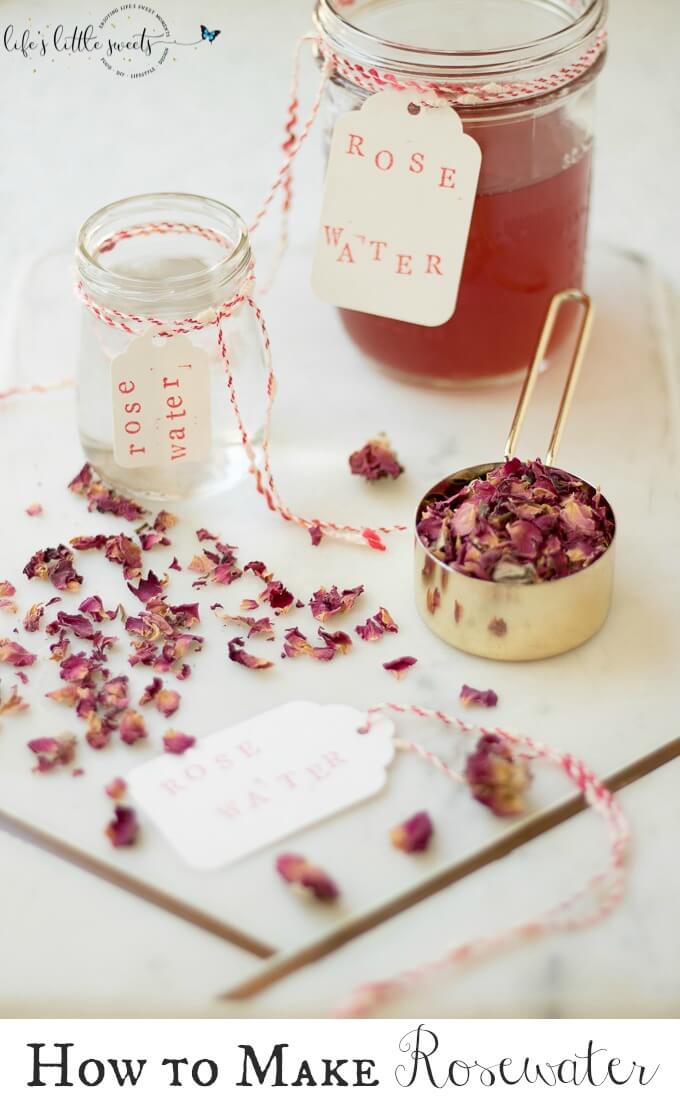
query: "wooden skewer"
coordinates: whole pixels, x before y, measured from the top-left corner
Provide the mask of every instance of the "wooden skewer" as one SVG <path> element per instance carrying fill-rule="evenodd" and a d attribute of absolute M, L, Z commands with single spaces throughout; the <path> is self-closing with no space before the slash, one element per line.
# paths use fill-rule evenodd
<path fill-rule="evenodd" d="M 582 795 L 573 795 L 546 810 L 535 814 L 468 856 L 440 868 L 403 893 L 345 920 L 329 932 L 300 948 L 276 955 L 253 975 L 231 988 L 221 999 L 244 999 L 257 994 L 288 975 L 326 956 L 353 939 L 525 844 L 582 812 L 588 807 Z M 604 781 L 604 785 L 614 793 L 680 756 L 680 736 L 612 773 Z"/>

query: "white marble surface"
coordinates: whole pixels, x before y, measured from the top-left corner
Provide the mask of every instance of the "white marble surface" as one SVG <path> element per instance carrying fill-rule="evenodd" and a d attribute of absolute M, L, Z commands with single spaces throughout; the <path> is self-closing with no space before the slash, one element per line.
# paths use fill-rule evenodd
<path fill-rule="evenodd" d="M 15 155 L 0 170 L 6 221 L 1 284 L 7 306 L 0 377 L 59 376 L 69 369 L 69 318 L 59 318 L 64 340 L 54 345 L 55 309 L 70 302 L 65 283 L 56 288 L 47 254 L 56 253 L 53 270 L 82 213 L 125 192 L 173 186 L 223 195 L 248 212 L 254 204 L 255 182 L 271 175 L 294 20 L 291 10 L 263 0 L 246 11 L 234 4 L 227 67 L 178 61 L 172 80 L 112 94 L 105 77 L 75 60 L 59 70 L 32 72 L 1 64 L 0 77 L 18 105 L 8 125 Z M 522 910 L 579 869 L 568 867 L 575 851 L 591 850 L 592 821 L 570 823 L 499 865 L 484 871 L 239 1010 L 215 1003 L 215 994 L 254 966 L 250 957 L 5 834 L 0 857 L 8 890 L 3 910 L 0 1006 L 5 1012 L 111 1014 L 243 1012 L 263 1015 L 324 1013 L 361 974 L 381 973 L 452 942 L 497 909 L 496 896 Z M 404 628 L 379 660 L 410 651 L 422 658 L 417 673 L 398 685 L 388 684 L 377 659 L 358 674 L 356 663 L 309 670 L 300 662 L 270 683 L 266 704 L 301 694 L 374 702 L 377 693 L 451 706 L 461 680 L 489 679 L 502 695 L 498 719 L 585 754 L 598 768 L 612 768 L 668 737 L 678 598 L 671 566 L 661 561 L 654 598 L 641 610 L 635 576 L 647 559 L 645 544 L 621 537 L 621 587 L 614 614 L 599 642 L 563 660 L 512 669 L 485 665 L 444 649 L 416 621 L 405 580 L 384 576 L 384 564 L 328 546 L 302 554 L 295 534 L 281 535 L 270 517 L 253 506 L 237 515 L 227 512 L 206 517 L 254 554 L 271 542 L 271 562 L 305 595 L 320 582 L 369 583 L 368 600 L 389 605 Z M 523 951 L 395 1007 L 398 1013 L 519 1015 L 672 1014 L 677 1008 L 678 965 L 669 931 L 678 921 L 678 882 L 663 870 L 662 847 L 680 824 L 667 800 L 677 764 L 626 793 L 639 837 L 627 906 L 604 928 Z M 514 394 L 442 399 L 383 385 L 343 349 L 337 324 L 300 284 L 300 310 L 293 324 L 287 294 L 307 260 L 296 244 L 287 278 L 268 304 L 283 384 L 276 438 L 287 486 L 305 485 L 305 505 L 313 511 L 327 496 L 324 479 L 302 481 L 310 468 L 335 479 L 347 448 L 347 423 L 312 424 L 305 448 L 300 448 L 298 384 L 302 371 L 325 389 L 327 406 L 352 394 L 351 430 L 362 438 L 379 424 L 405 443 L 409 479 L 380 499 L 385 519 L 408 514 L 419 490 L 451 465 L 488 458 L 507 421 Z M 622 535 L 635 529 L 637 512 L 628 490 L 633 476 L 645 487 L 651 480 L 650 446 L 670 424 L 658 373 L 633 408 L 620 397 L 638 385 L 635 365 L 653 356 L 646 303 L 625 310 L 607 273 L 621 269 L 621 294 L 630 294 L 638 269 L 599 251 L 592 277 L 603 306 L 589 370 L 562 459 L 584 473 L 597 469 L 622 519 Z M 672 189 L 641 156 L 639 169 L 622 190 L 619 179 L 630 158 L 630 131 L 621 132 L 622 114 L 644 130 L 637 149 L 653 148 L 673 119 L 663 108 L 663 65 L 659 79 L 659 112 L 652 124 L 631 92 L 631 73 L 644 74 L 661 26 L 677 32 L 669 4 L 649 4 L 643 29 L 635 21 L 636 6 L 619 0 L 614 15 L 615 45 L 603 88 L 594 232 L 654 255 L 671 279 L 680 277 L 670 242 L 675 211 Z M 58 492 L 77 459 L 66 396 L 49 405 L 15 407 L 4 437 L 4 468 L 23 454 L 22 477 L 7 486 L 18 521 L 0 572 L 12 572 L 50 532 L 93 531 L 103 526 Z M 18 766 L 19 752 L 3 747 L 7 768 L 0 780 L 3 802 L 49 826 L 109 857 L 97 840 L 100 813 L 93 787 L 118 761 L 87 763 L 93 785 L 80 788 L 69 814 L 59 814 L 63 791 L 55 785 L 37 806 Z M 402 763 L 389 797 L 368 808 L 366 833 L 376 848 L 397 807 L 417 796 L 452 817 L 433 861 L 476 844 L 494 828 L 483 815 L 451 806 L 430 775 L 406 770 Z M 187 688 L 185 705 L 199 734 L 215 728 L 214 707 L 234 718 L 253 710 L 252 692 L 232 676 L 210 708 L 200 702 L 201 688 L 223 677 L 216 646 Z M 333 854 L 352 908 L 376 899 L 372 861 L 357 862 L 350 833 L 336 822 L 320 828 L 314 842 Z M 252 924 L 276 944 L 293 944 L 318 929 L 321 918 L 278 892 L 270 905 L 253 909 Z M 184 883 L 225 916 L 242 916 L 271 873 L 264 857 L 239 871 L 226 900 L 220 884 Z M 154 838 L 131 863 L 160 882 L 177 883 L 178 868 Z M 271 63 L 254 88 L 244 44 L 265 13 L 269 33 L 259 48 Z M 320 164 L 311 147 L 301 173 L 296 241 L 309 235 L 305 187 L 314 186 Z M 43 438 L 54 415 L 67 439 L 43 481 L 44 457 L 30 439 Z M 16 340 L 13 322 L 26 289 L 45 293 L 37 316 Z M 388 891 L 419 871 L 386 855 L 381 861 L 381 889 Z M 49 159 L 51 187 L 41 219 L 22 181 L 37 183 Z M 332 506 L 352 519 L 366 503 L 361 487 L 351 485 Z M 21 518 L 21 506 L 43 491 L 51 507 L 39 522 Z M 41 162 L 24 128 L 40 95 Z M 77 177 L 63 151 L 80 147 L 87 133 L 87 160 Z M 113 154 L 108 135 L 124 115 L 127 139 Z M 101 563 L 87 562 L 92 585 L 111 583 Z M 55 721 L 47 704 L 17 722 Z M 643 506 L 664 521 L 656 493 L 642 493 Z M 408 548 L 394 550 L 395 567 L 408 579 Z M 538 401 L 543 410 L 554 396 L 556 382 L 547 378 Z M 219 26 L 223 5 L 205 3 L 205 15 Z M 229 126 L 214 120 L 219 104 L 228 105 Z M 427 416 L 429 445 L 423 452 L 421 426 Z M 308 5 L 295 2 L 300 31 Z M 674 455 L 672 439 L 664 435 L 663 452 Z M 485 431 L 470 430 L 484 411 Z M 32 17 L 50 19 L 44 2 Z M 559 793 L 547 785 L 539 799 Z M 654 203 L 641 202 L 652 186 Z M 87 6 L 73 3 L 74 18 Z"/>

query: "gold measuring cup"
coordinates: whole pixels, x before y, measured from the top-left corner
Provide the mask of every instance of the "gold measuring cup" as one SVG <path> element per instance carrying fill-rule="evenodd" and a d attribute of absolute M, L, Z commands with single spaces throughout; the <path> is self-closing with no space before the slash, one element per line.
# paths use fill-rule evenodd
<path fill-rule="evenodd" d="M 510 580 L 488 581 L 465 575 L 444 563 L 415 534 L 415 593 L 418 610 L 428 627 L 448 644 L 468 653 L 498 660 L 517 661 L 543 658 L 567 652 L 591 638 L 603 624 L 610 608 L 614 568 L 614 537 L 605 552 L 587 567 L 562 578 L 536 583 L 522 583 Z M 580 290 L 570 289 L 557 293 L 551 301 L 531 365 L 526 374 L 505 447 L 505 460 L 512 458 L 540 368 L 561 307 L 566 302 L 577 302 L 584 308 L 576 344 L 544 462 L 552 468 L 588 342 L 593 318 L 591 298 Z M 420 502 L 416 515 L 416 526 L 432 498 L 450 498 L 472 480 L 483 477 L 501 463 L 497 461 L 462 469 L 436 483 Z M 600 500 L 609 513 L 615 528 L 615 516 L 605 497 Z"/>

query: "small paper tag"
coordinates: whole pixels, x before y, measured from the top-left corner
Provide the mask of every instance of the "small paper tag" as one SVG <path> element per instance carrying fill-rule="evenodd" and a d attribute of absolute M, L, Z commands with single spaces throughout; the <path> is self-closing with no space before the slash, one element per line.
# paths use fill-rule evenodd
<path fill-rule="evenodd" d="M 386 89 L 367 98 L 361 109 L 340 116 L 333 131 L 312 279 L 313 290 L 325 301 L 338 306 L 429 326 L 442 325 L 454 313 L 481 162 L 481 150 L 473 138 L 465 134 L 455 109 L 432 98 L 431 105 L 413 104 L 414 94 Z"/>
<path fill-rule="evenodd" d="M 206 459 L 211 450 L 211 417 L 209 355 L 184 335 L 167 338 L 157 337 L 150 328 L 131 341 L 126 351 L 112 361 L 113 447 L 115 461 L 122 467 L 177 466 Z"/>
<path fill-rule="evenodd" d="M 393 725 L 386 717 L 373 720 L 369 734 L 357 733 L 366 716 L 350 706 L 291 702 L 207 737 L 180 757 L 166 754 L 135 769 L 127 778 L 132 796 L 189 866 L 205 870 L 215 870 L 361 801 L 380 790 L 385 783 L 386 769 L 394 754 Z"/>

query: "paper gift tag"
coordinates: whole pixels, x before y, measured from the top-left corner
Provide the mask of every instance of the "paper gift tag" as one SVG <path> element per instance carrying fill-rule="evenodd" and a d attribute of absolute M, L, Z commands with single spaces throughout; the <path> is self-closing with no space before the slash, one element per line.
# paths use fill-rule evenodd
<path fill-rule="evenodd" d="M 313 288 L 322 299 L 334 305 L 429 326 L 443 325 L 454 313 L 481 162 L 481 150 L 473 138 L 463 132 L 461 121 L 452 107 L 432 99 L 430 105 L 413 104 L 414 93 L 386 90 L 368 97 L 360 109 L 339 117 L 332 138 L 312 279 Z"/>
<path fill-rule="evenodd" d="M 113 415 L 113 449 L 115 461 L 122 467 L 177 466 L 206 459 L 211 450 L 211 418 L 209 356 L 185 335 L 164 338 L 155 336 L 152 327 L 133 339 L 124 353 L 114 359 L 111 366 Z"/>
<path fill-rule="evenodd" d="M 393 756 L 393 724 L 386 718 L 375 719 L 368 734 L 357 733 L 366 715 L 346 705 L 322 705 L 306 702 L 291 702 L 209 736 L 179 757 L 166 754 L 135 769 L 127 778 L 129 789 L 138 806 L 149 816 L 187 864 L 196 869 L 215 870 L 363 800 L 380 790 L 385 783 L 386 768 Z"/>

